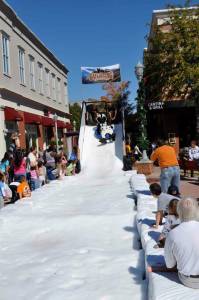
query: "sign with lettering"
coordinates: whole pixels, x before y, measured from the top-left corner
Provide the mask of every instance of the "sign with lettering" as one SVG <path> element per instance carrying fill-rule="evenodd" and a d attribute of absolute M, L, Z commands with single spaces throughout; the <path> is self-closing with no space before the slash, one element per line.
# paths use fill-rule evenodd
<path fill-rule="evenodd" d="M 97 83 L 116 82 L 121 81 L 120 70 L 120 66 L 119 64 L 115 64 L 117 65 L 102 67 L 81 67 L 82 77 L 82 83 L 84 84 Z"/>
<path fill-rule="evenodd" d="M 149 110 L 159 110 L 163 109 L 164 103 L 165 102 L 159 101 L 155 102 L 152 102 L 148 103 L 148 106 Z"/>

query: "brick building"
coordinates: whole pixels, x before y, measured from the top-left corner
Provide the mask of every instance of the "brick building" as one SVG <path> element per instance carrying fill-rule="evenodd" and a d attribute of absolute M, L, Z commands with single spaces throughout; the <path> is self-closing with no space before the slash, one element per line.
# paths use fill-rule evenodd
<path fill-rule="evenodd" d="M 164 93 L 162 93 L 161 97 L 153 101 L 155 99 L 147 99 L 147 105 L 148 113 L 147 111 L 148 125 L 148 134 L 151 141 L 156 140 L 160 138 L 168 139 L 175 147 L 177 152 L 179 152 L 179 149 L 186 146 L 189 146 L 191 139 L 195 139 L 199 131 L 199 116 L 197 112 L 197 106 L 195 101 L 196 100 L 180 96 L 169 99 L 164 98 Z M 170 21 L 169 12 L 168 8 L 162 10 L 157 10 L 153 11 L 150 31 L 149 38 L 148 48 L 144 50 L 144 61 L 147 54 L 147 52 L 151 51 L 153 46 L 150 43 L 150 37 L 153 37 L 155 29 L 157 25 L 161 31 L 166 34 L 170 31 L 172 25 Z M 198 8 L 196 7 L 189 7 L 190 12 L 195 12 Z"/>
<path fill-rule="evenodd" d="M 65 133 L 71 129 L 70 121 L 67 78 L 68 70 L 57 58 L 40 40 L 20 19 L 9 5 L 4 1 L 0 1 L 0 78 L 0 145 L 0 159 L 10 143 L 10 135 L 17 130 L 20 134 L 20 140 L 21 148 L 27 149 L 33 146 L 43 149 L 55 138 L 55 120 L 57 115 L 58 140 L 66 144 Z"/>

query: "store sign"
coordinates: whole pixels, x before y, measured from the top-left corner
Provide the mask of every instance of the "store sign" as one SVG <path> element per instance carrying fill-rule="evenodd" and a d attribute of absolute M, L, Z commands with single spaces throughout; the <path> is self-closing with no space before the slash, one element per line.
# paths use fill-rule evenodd
<path fill-rule="evenodd" d="M 159 101 L 157 102 L 150 102 L 148 105 L 149 110 L 159 110 L 163 109 L 164 103 L 165 102 Z"/>

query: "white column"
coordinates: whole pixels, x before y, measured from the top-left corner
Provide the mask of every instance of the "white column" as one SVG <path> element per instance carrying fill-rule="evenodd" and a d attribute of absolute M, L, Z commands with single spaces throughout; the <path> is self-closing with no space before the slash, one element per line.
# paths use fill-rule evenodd
<path fill-rule="evenodd" d="M 5 135 L 4 129 L 5 131 L 5 121 L 4 106 L 0 106 L 0 146 L 1 144 L 0 149 L 0 161 L 3 158 L 4 154 L 6 151 L 6 144 L 5 137 L 4 133 Z"/>

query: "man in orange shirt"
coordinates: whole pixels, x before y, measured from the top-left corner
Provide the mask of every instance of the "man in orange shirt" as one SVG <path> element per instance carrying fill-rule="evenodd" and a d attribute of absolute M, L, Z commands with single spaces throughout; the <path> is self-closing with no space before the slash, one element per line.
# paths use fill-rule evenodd
<path fill-rule="evenodd" d="M 153 161 L 157 160 L 161 169 L 160 182 L 162 192 L 167 193 L 170 185 L 174 185 L 178 187 L 179 190 L 180 180 L 180 170 L 176 154 L 174 148 L 168 145 L 163 141 L 159 141 L 158 144 L 158 148 L 151 154 L 151 158 L 149 158 Z"/>

